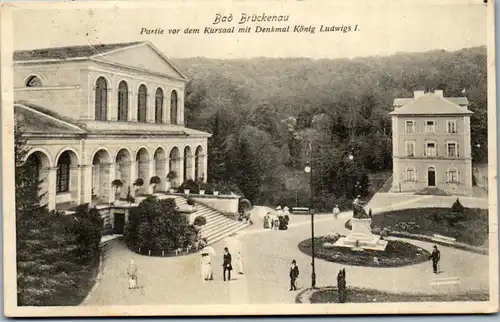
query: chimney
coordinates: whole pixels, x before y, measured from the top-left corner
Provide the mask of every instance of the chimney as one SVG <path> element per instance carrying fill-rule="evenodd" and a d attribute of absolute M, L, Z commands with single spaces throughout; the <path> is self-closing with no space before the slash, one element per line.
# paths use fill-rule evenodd
<path fill-rule="evenodd" d="M 435 90 L 434 93 L 435 95 L 441 98 L 443 98 L 443 90 Z"/>
<path fill-rule="evenodd" d="M 421 97 L 425 94 L 425 91 L 414 91 L 414 99 L 417 99 Z"/>

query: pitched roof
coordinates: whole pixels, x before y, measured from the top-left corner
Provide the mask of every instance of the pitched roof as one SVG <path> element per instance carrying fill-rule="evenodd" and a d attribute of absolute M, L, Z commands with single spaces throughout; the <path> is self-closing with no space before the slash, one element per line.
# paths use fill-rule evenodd
<path fill-rule="evenodd" d="M 448 98 L 441 97 L 433 93 L 427 93 L 416 99 L 411 99 L 411 101 L 389 113 L 389 115 L 447 115 L 445 114 L 454 115 L 474 114 L 466 108 L 453 102 Z M 397 107 L 399 105 L 393 104 Z"/>
<path fill-rule="evenodd" d="M 84 124 L 37 105 L 23 101 L 19 101 L 14 104 L 16 119 L 23 122 L 23 132 L 28 135 L 61 136 L 68 136 L 95 135 L 102 136 L 110 135 L 143 137 L 148 135 L 155 136 L 180 136 L 203 137 L 211 137 L 210 133 L 205 132 L 180 126 L 174 127 L 168 125 L 157 130 L 119 129 L 109 130 L 91 129 L 87 129 Z"/>
<path fill-rule="evenodd" d="M 447 100 L 458 105 L 468 105 L 469 103 L 468 99 L 465 97 L 445 97 L 443 98 Z M 394 101 L 393 106 L 398 107 L 403 106 L 413 101 L 415 99 L 413 98 L 396 98 Z"/>
<path fill-rule="evenodd" d="M 59 47 L 47 48 L 30 50 L 14 51 L 14 61 L 31 61 L 53 59 L 83 58 L 105 53 L 119 49 L 139 44 L 143 42 L 130 42 L 126 43 L 105 44 Z"/>
<path fill-rule="evenodd" d="M 79 136 L 83 135 L 87 132 L 79 127 L 73 124 L 60 119 L 52 115 L 49 115 L 34 108 L 23 104 L 15 103 L 14 108 L 16 120 L 22 122 L 22 130 L 24 134 L 31 135 L 70 136 Z"/>

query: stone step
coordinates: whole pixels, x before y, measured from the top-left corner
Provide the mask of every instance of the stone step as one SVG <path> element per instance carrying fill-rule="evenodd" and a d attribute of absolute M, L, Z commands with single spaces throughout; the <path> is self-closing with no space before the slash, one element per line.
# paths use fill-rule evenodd
<path fill-rule="evenodd" d="M 205 226 L 203 226 L 202 231 L 205 230 L 207 230 L 216 226 L 225 226 L 226 224 L 230 224 L 234 221 L 224 217 L 224 216 L 220 217 L 215 217 L 210 220 L 207 220 L 207 222 Z"/>
<path fill-rule="evenodd" d="M 225 230 L 219 231 L 215 234 L 205 237 L 207 238 L 207 242 L 208 244 L 212 244 L 236 232 L 245 228 L 250 224 L 246 223 L 243 223 L 239 222 L 235 225 L 227 228 Z"/>
<path fill-rule="evenodd" d="M 201 234 L 204 235 L 210 234 L 212 232 L 218 230 L 222 230 L 227 228 L 228 227 L 235 225 L 237 222 L 229 220 L 225 219 L 227 220 L 219 220 L 216 222 L 212 224 L 207 224 L 205 228 L 204 226 L 201 231 Z"/>
<path fill-rule="evenodd" d="M 201 236 L 206 237 L 221 231 L 224 231 L 231 228 L 241 224 L 241 222 L 229 221 L 225 221 L 212 226 L 205 229 L 201 231 Z"/>

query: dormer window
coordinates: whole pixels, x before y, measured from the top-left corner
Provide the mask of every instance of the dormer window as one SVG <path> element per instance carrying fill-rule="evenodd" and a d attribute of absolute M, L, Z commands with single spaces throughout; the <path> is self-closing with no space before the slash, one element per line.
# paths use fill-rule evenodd
<path fill-rule="evenodd" d="M 28 78 L 25 85 L 27 86 L 25 87 L 41 87 L 42 85 L 41 79 L 38 76 L 34 75 L 29 77 Z"/>

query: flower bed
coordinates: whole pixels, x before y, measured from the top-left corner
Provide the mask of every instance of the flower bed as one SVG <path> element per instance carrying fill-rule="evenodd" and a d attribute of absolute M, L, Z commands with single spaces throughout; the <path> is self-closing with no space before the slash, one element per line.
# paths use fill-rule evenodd
<path fill-rule="evenodd" d="M 390 293 L 372 289 L 356 288 L 349 287 L 347 290 L 347 303 L 377 303 L 400 302 L 440 302 L 463 301 L 489 301 L 489 293 L 477 291 L 458 294 L 451 294 L 447 293 L 443 294 L 418 294 L 396 293 Z M 314 291 L 310 298 L 310 303 L 339 303 L 337 290 L 334 286 Z"/>
<path fill-rule="evenodd" d="M 383 251 L 370 250 L 356 251 L 350 248 L 334 246 L 332 245 L 342 236 L 324 236 L 315 238 L 315 253 L 316 257 L 332 262 L 340 263 L 348 265 L 371 267 L 401 267 L 421 263 L 429 260 L 430 253 L 424 249 L 408 243 L 400 241 L 388 241 L 387 248 Z M 307 239 L 298 244 L 299 249 L 304 253 L 308 255 L 312 254 L 311 244 L 311 239 Z"/>
<path fill-rule="evenodd" d="M 454 213 L 451 208 L 419 208 L 417 209 L 406 209 L 387 212 L 375 215 L 372 220 L 372 227 L 374 231 L 386 229 L 387 230 L 432 236 L 436 234 L 454 238 L 459 242 L 475 246 L 488 247 L 488 211 L 484 209 L 477 209 L 465 208 L 463 213 Z M 347 223 L 345 227 L 350 227 Z"/>

